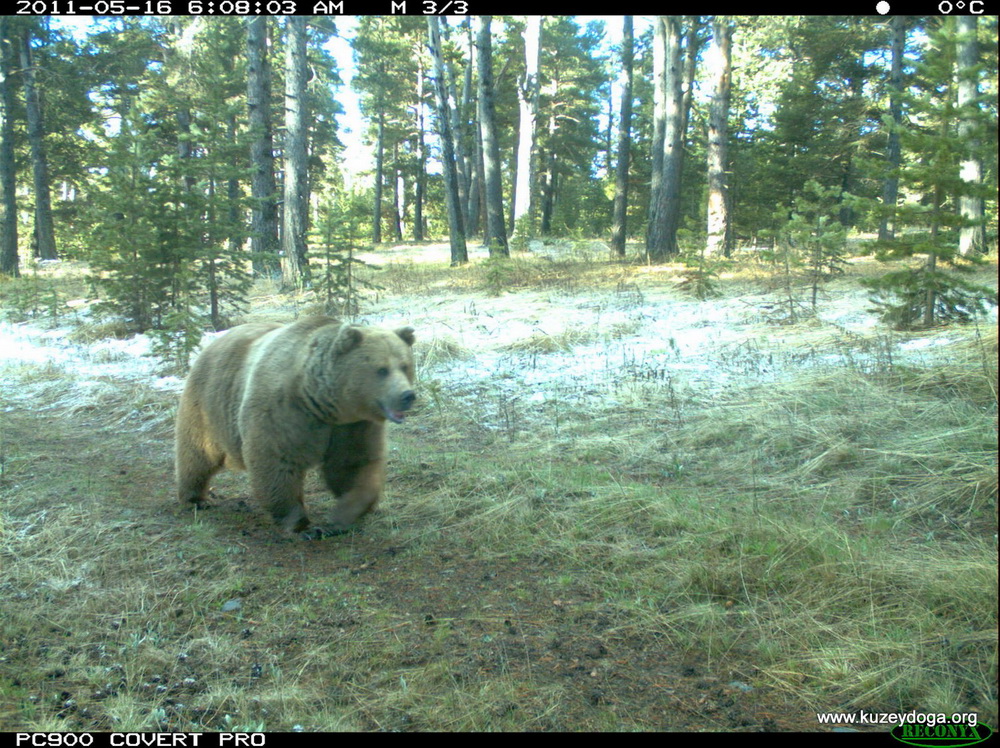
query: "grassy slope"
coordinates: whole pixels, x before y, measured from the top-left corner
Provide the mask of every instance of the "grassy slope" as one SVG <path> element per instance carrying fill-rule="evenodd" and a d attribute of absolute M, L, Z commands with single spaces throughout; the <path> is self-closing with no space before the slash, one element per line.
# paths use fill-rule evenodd
<path fill-rule="evenodd" d="M 946 364 L 920 368 L 860 354 L 880 341 L 843 335 L 837 362 L 779 382 L 746 385 L 711 398 L 695 399 L 654 373 L 635 371 L 608 384 L 615 403 L 581 412 L 548 408 L 546 418 L 498 388 L 463 394 L 435 379 L 435 362 L 463 354 L 445 338 L 426 340 L 423 408 L 396 430 L 385 506 L 355 533 L 310 544 L 284 540 L 249 502 L 244 476 L 227 473 L 216 481 L 217 508 L 195 515 L 173 505 L 170 450 L 173 398 L 152 391 L 113 390 L 98 407 L 49 409 L 9 396 L 0 417 L 3 467 L 0 502 L 0 729 L 92 729 L 443 730 L 816 729 L 817 710 L 975 712 L 994 725 L 996 716 L 996 336 L 960 330 Z M 620 289 L 627 270 L 597 262 L 557 264 L 524 261 L 504 269 L 387 268 L 381 278 L 389 294 L 478 298 L 498 279 L 516 295 L 554 286 L 567 296 L 592 288 Z M 56 370 L 25 366 L 4 372 L 4 388 L 45 380 L 44 399 L 54 401 L 77 385 Z M 521 348 L 542 355 L 579 344 L 580 339 L 525 338 Z M 320 518 L 329 501 L 315 485 L 309 501 Z M 728 282 L 731 294 L 746 289 L 743 280 Z"/>

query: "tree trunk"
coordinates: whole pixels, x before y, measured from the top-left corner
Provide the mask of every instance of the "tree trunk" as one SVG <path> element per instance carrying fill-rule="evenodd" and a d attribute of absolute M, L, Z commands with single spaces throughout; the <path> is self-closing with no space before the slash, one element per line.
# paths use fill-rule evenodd
<path fill-rule="evenodd" d="M 676 183 L 671 189 L 671 184 L 664 184 L 665 188 L 676 190 L 676 198 L 667 203 L 667 225 L 675 227 L 673 233 L 679 228 L 681 215 L 681 198 L 680 185 L 684 172 L 684 166 L 687 149 L 687 137 L 689 118 L 693 96 L 693 85 L 701 41 L 700 28 L 700 16 L 687 16 L 687 28 L 684 35 L 685 40 L 683 68 L 677 68 L 681 76 L 680 87 L 677 92 L 679 112 L 678 117 L 678 136 L 675 163 L 671 172 Z M 674 253 L 678 252 L 675 241 Z"/>
<path fill-rule="evenodd" d="M 484 181 L 482 144 L 476 112 L 478 104 L 475 98 L 475 89 L 472 83 L 472 74 L 477 65 L 477 55 L 472 27 L 471 18 L 467 17 L 464 22 L 467 35 L 467 44 L 470 51 L 470 58 L 465 70 L 461 108 L 464 121 L 472 123 L 472 127 L 464 131 L 468 137 L 465 162 L 461 165 L 466 173 L 466 181 L 468 185 L 467 201 L 463 206 L 467 235 L 474 236 L 478 234 L 484 218 L 485 206 L 482 199 Z"/>
<path fill-rule="evenodd" d="M 542 16 L 528 16 L 526 28 L 523 35 L 525 46 L 525 74 L 518 87 L 519 128 L 513 200 L 513 218 L 511 234 L 522 238 L 533 236 L 532 215 L 532 187 L 534 183 L 533 157 L 540 88 L 539 73 Z"/>
<path fill-rule="evenodd" d="M 245 225 L 242 215 L 242 205 L 240 183 L 239 178 L 234 174 L 227 179 L 227 191 L 228 213 L 227 218 L 229 225 L 228 252 L 230 258 L 238 257 L 240 251 L 246 240 Z M 239 130 L 236 116 L 231 114 L 228 125 L 230 142 L 237 143 Z"/>
<path fill-rule="evenodd" d="M 394 174 L 393 183 L 393 218 L 394 224 L 395 240 L 400 243 L 403 241 L 404 220 L 405 208 L 405 184 L 403 174 L 399 160 L 399 151 L 398 142 L 393 144 L 393 170 Z"/>
<path fill-rule="evenodd" d="M 277 197 L 275 179 L 273 135 L 271 115 L 271 72 L 268 57 L 268 19 L 263 15 L 248 20 L 248 83 L 247 94 L 249 123 L 251 136 L 250 152 L 252 173 L 251 180 L 251 250 L 255 275 L 275 268 L 278 249 Z"/>
<path fill-rule="evenodd" d="M 486 204 L 487 208 L 487 227 L 485 239 L 490 255 L 509 256 L 506 234 L 503 217 L 501 166 L 496 128 L 491 42 L 491 15 L 479 16 L 479 28 L 477 39 L 479 80 L 478 85 L 479 100 L 478 105 L 480 128 L 483 142 Z"/>
<path fill-rule="evenodd" d="M 14 94 L 10 79 L 10 72 L 13 68 L 7 37 L 8 23 L 6 16 L 0 16 L 0 194 L 0 257 L 0 273 L 16 277 L 20 276 L 18 250 L 15 158 L 13 141 L 14 135 L 12 118 L 14 99 Z"/>
<path fill-rule="evenodd" d="M 969 188 L 960 196 L 959 207 L 963 223 L 960 231 L 959 250 L 962 255 L 985 252 L 983 199 L 976 194 L 980 189 L 982 182 L 982 164 L 978 155 L 979 143 L 977 132 L 977 120 L 980 116 L 979 109 L 978 71 L 979 57 L 977 38 L 977 17 L 973 15 L 955 17 L 957 27 L 956 50 L 956 64 L 959 141 L 966 150 L 961 163 L 960 178 Z"/>
<path fill-rule="evenodd" d="M 424 80 L 423 57 L 419 49 L 414 51 L 418 62 L 417 75 L 417 87 L 416 124 L 417 134 L 416 153 L 417 159 L 415 181 L 413 235 L 415 242 L 424 240 L 423 210 L 426 176 L 426 159 L 424 102 Z"/>
<path fill-rule="evenodd" d="M 655 213 L 647 241 L 647 254 L 650 260 L 662 260 L 677 253 L 677 231 L 679 223 L 679 212 L 675 204 L 680 198 L 680 173 L 682 142 L 682 73 L 680 61 L 680 31 L 678 18 L 670 16 L 658 18 L 658 39 L 662 37 L 664 45 L 664 122 L 662 176 Z"/>
<path fill-rule="evenodd" d="M 447 81 L 445 75 L 443 55 L 441 48 L 440 22 L 438 17 L 430 15 L 427 17 L 428 29 L 428 44 L 435 68 L 435 80 L 434 85 L 439 133 L 442 144 L 442 154 L 451 251 L 451 265 L 468 263 L 468 258 L 461 203 L 458 191 L 458 178 L 447 93 Z"/>
<path fill-rule="evenodd" d="M 468 201 L 467 155 L 464 134 L 467 126 L 462 115 L 462 110 L 456 91 L 457 87 L 452 75 L 450 65 L 445 64 L 443 67 L 449 104 L 448 112 L 451 118 L 451 129 L 456 170 L 456 184 L 459 203 L 463 210 Z M 450 25 L 446 24 L 438 29 L 446 40 L 450 29 Z M 463 232 L 468 235 L 466 215 L 462 215 Z"/>
<path fill-rule="evenodd" d="M 308 196 L 307 163 L 308 109 L 306 95 L 308 77 L 306 56 L 307 44 L 306 16 L 290 16 L 286 19 L 288 34 L 286 49 L 285 124 L 286 130 L 284 149 L 285 170 L 282 245 L 283 252 L 282 265 L 283 282 L 289 286 L 300 286 L 305 268 Z"/>
<path fill-rule="evenodd" d="M 624 79 L 622 95 L 616 175 L 616 184 L 613 211 L 613 222 L 611 243 L 612 249 L 620 258 L 624 258 L 627 222 L 629 157 L 631 144 L 631 134 L 634 46 L 633 17 L 626 14 L 623 21 L 622 57 L 624 73 Z"/>
<path fill-rule="evenodd" d="M 379 105 L 375 155 L 376 156 L 375 173 L 374 198 L 372 229 L 373 242 L 377 244 L 382 242 L 381 226 L 382 222 L 382 211 L 384 180 L 384 119 L 384 106 Z"/>
<path fill-rule="evenodd" d="M 709 102 L 707 156 L 708 204 L 707 213 L 707 232 L 706 255 L 723 254 L 728 257 L 731 252 L 730 240 L 731 236 L 727 171 L 728 159 L 728 119 L 730 99 L 731 69 L 731 46 L 732 28 L 727 17 L 716 17 L 713 22 L 713 34 L 711 46 L 705 56 L 712 88 Z"/>
<path fill-rule="evenodd" d="M 906 34 L 906 16 L 893 16 L 889 24 L 892 32 L 891 47 L 891 68 L 889 86 L 889 111 L 891 122 L 889 129 L 887 148 L 887 167 L 889 172 L 884 180 L 882 200 L 884 212 L 880 224 L 878 238 L 881 242 L 894 239 L 894 217 L 898 194 L 899 178 L 897 173 L 901 163 L 901 150 L 899 130 L 902 123 L 903 63 Z"/>
<path fill-rule="evenodd" d="M 542 210 L 540 231 L 543 236 L 551 234 L 557 184 L 557 173 L 558 157 L 556 151 L 550 151 L 548 159 L 548 164 L 542 190 Z"/>
<path fill-rule="evenodd" d="M 35 237 L 38 256 L 42 259 L 57 259 L 51 208 L 49 179 L 44 140 L 43 116 L 34 73 L 31 45 L 31 29 L 24 29 L 20 50 L 27 126 L 27 135 L 30 146 L 32 164 L 35 202 Z"/>
<path fill-rule="evenodd" d="M 652 47 L 653 103 L 653 125 L 650 156 L 651 160 L 651 174 L 649 204 L 646 237 L 646 255 L 650 257 L 654 235 L 660 222 L 659 215 L 663 185 L 663 146 L 665 133 L 666 95 L 666 79 L 665 75 L 666 61 L 666 28 L 658 16 L 654 21 L 654 33 Z"/>

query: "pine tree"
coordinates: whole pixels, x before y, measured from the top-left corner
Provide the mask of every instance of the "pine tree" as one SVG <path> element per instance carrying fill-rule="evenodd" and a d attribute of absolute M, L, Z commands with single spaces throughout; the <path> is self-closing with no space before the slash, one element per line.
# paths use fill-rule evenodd
<path fill-rule="evenodd" d="M 969 121 L 959 116 L 954 73 L 956 58 L 956 19 L 945 17 L 929 29 L 926 48 L 903 103 L 908 115 L 899 132 L 903 153 L 909 155 L 899 171 L 900 187 L 914 197 L 895 208 L 896 236 L 876 242 L 877 256 L 884 261 L 907 261 L 915 257 L 924 257 L 919 265 L 908 264 L 866 284 L 873 292 L 872 300 L 886 321 L 900 328 L 923 327 L 954 320 L 966 320 L 985 311 L 986 304 L 996 304 L 996 293 L 962 278 L 979 261 L 975 255 L 964 257 L 959 251 L 959 231 L 970 222 L 956 209 L 961 198 L 970 194 L 983 198 L 982 186 L 962 180 L 959 167 L 968 150 L 967 143 L 957 136 L 956 123 Z"/>
<path fill-rule="evenodd" d="M 525 48 L 525 72 L 517 88 L 519 113 L 519 123 L 516 168 L 516 177 L 513 183 L 512 237 L 521 242 L 534 235 L 533 217 L 533 189 L 535 170 L 534 157 L 540 86 L 539 69 L 542 23 L 542 16 L 528 16 L 523 36 Z"/>
<path fill-rule="evenodd" d="M 277 266 L 279 245 L 278 230 L 277 191 L 275 181 L 274 150 L 271 105 L 272 77 L 268 53 L 269 19 L 265 16 L 257 16 L 247 20 L 247 102 L 251 142 L 250 149 L 252 176 L 251 248 L 255 273 L 262 273 Z"/>
<path fill-rule="evenodd" d="M 483 143 L 487 224 L 485 240 L 491 256 L 509 256 L 509 252 L 504 221 L 501 168 L 496 116 L 491 29 L 492 16 L 480 16 L 477 38 L 478 70 L 478 112 L 480 128 Z"/>
<path fill-rule="evenodd" d="M 810 303 L 813 313 L 816 309 L 820 285 L 830 278 L 843 273 L 846 260 L 846 250 L 847 228 L 839 220 L 839 206 L 840 186 L 824 188 L 817 180 L 809 180 L 794 201 L 790 211 L 786 209 L 780 213 L 791 216 L 779 231 L 779 245 L 786 253 L 786 277 L 790 277 L 792 264 L 804 268 L 804 279 L 810 294 Z M 790 315 L 794 320 L 795 313 L 793 309 Z"/>
<path fill-rule="evenodd" d="M 182 369 L 207 323 L 218 330 L 229 325 L 228 314 L 241 312 L 249 285 L 248 257 L 244 250 L 246 200 L 240 185 L 249 178 L 246 141 L 239 135 L 238 118 L 245 110 L 243 69 L 235 63 L 241 42 L 233 19 L 196 20 L 163 27 L 150 24 L 143 31 L 161 45 L 162 66 L 146 67 L 133 84 L 126 77 L 117 80 L 117 90 L 130 92 L 111 101 L 121 121 L 117 131 L 104 131 L 107 171 L 98 190 L 92 191 L 93 211 L 104 219 L 95 223 L 94 249 L 90 257 L 95 283 L 105 295 L 99 307 L 124 319 L 132 330 L 153 332 L 156 351 Z"/>
<path fill-rule="evenodd" d="M 732 239 L 728 168 L 728 125 L 731 76 L 731 55 L 732 33 L 731 19 L 725 16 L 717 16 L 713 21 L 713 32 L 712 41 L 706 59 L 712 79 L 712 89 L 709 102 L 707 163 L 708 179 L 707 236 L 706 253 L 730 255 Z"/>
<path fill-rule="evenodd" d="M 540 73 L 539 126 L 536 137 L 539 159 L 538 174 L 541 212 L 540 233 L 547 236 L 558 230 L 591 236 L 609 229 L 608 199 L 601 182 L 595 178 L 594 168 L 598 153 L 606 146 L 597 124 L 598 116 L 606 100 L 610 86 L 601 45 L 604 33 L 602 25 L 592 22 L 581 28 L 569 16 L 546 17 Z"/>
<path fill-rule="evenodd" d="M 286 19 L 285 99 L 284 188 L 282 234 L 282 279 L 287 288 L 301 285 L 307 269 L 306 263 L 308 219 L 308 124 L 309 114 L 307 48 L 307 17 L 291 16 Z"/>
<path fill-rule="evenodd" d="M 14 100 L 13 86 L 10 74 L 14 67 L 7 30 L 9 21 L 6 16 L 0 16 L 0 194 L 0 258 L 0 273 L 16 277 L 20 275 L 18 248 L 16 190 L 13 116 Z"/>
<path fill-rule="evenodd" d="M 27 126 L 27 136 L 30 144 L 34 194 L 34 242 L 37 256 L 44 260 L 57 259 L 57 254 L 51 204 L 49 169 L 45 137 L 45 118 L 36 69 L 36 58 L 33 47 L 33 41 L 42 35 L 43 30 L 32 24 L 22 28 L 19 47 Z"/>
<path fill-rule="evenodd" d="M 323 261 L 322 271 L 317 276 L 314 291 L 321 298 L 324 313 L 344 319 L 354 319 L 360 312 L 361 288 L 380 290 L 376 284 L 362 280 L 356 275 L 356 270 L 368 264 L 355 256 L 369 211 L 363 195 L 342 190 L 335 194 L 326 194 L 319 207 L 317 222 L 311 234 L 312 243 Z"/>
<path fill-rule="evenodd" d="M 613 208 L 611 247 L 617 257 L 624 258 L 627 227 L 628 188 L 630 157 L 632 138 L 633 81 L 634 77 L 634 43 L 633 16 L 625 15 L 623 21 L 623 38 L 621 54 L 624 77 L 622 91 L 619 127 L 619 136 Z"/>
<path fill-rule="evenodd" d="M 437 116 L 436 120 L 438 132 L 442 145 L 442 162 L 449 231 L 451 258 L 451 265 L 467 264 L 468 260 L 462 203 L 459 191 L 459 177 L 455 154 L 455 134 L 453 130 L 439 18 L 430 14 L 427 18 L 428 30 L 428 45 L 434 68 L 433 81 Z"/>

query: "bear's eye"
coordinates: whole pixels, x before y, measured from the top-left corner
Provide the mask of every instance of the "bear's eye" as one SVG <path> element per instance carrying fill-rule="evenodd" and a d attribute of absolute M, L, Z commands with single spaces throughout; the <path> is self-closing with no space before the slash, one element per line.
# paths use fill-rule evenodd
<path fill-rule="evenodd" d="M 389 369 L 386 367 L 380 367 L 377 371 L 378 377 L 384 378 L 389 375 Z"/>

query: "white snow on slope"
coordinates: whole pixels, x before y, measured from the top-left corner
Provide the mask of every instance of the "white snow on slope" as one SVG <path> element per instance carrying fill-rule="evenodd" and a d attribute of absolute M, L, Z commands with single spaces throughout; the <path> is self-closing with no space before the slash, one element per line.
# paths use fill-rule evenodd
<path fill-rule="evenodd" d="M 913 336 L 894 333 L 880 324 L 869 310 L 866 292 L 848 280 L 826 288 L 816 319 L 788 326 L 772 323 L 782 312 L 778 295 L 751 292 L 743 297 L 696 301 L 663 284 L 633 285 L 617 290 L 564 289 L 519 291 L 492 297 L 474 293 L 445 291 L 435 296 L 383 297 L 367 306 L 361 322 L 391 326 L 409 324 L 417 328 L 418 350 L 433 351 L 419 373 L 422 380 L 484 411 L 484 424 L 495 422 L 499 403 L 507 398 L 531 405 L 557 402 L 571 408 L 612 406 L 625 383 L 669 386 L 693 399 L 710 398 L 733 388 L 776 381 L 821 367 L 864 364 L 887 352 L 896 360 L 929 363 L 947 355 L 948 346 L 960 336 L 950 328 Z M 69 327 L 46 328 L 38 324 L 0 322 L 0 400 L 56 406 L 96 404 L 116 387 L 146 387 L 179 395 L 181 379 L 161 376 L 145 336 L 83 344 L 70 341 Z M 444 344 L 461 353 L 450 358 L 432 355 Z M 542 347 L 547 337 L 563 344 L 532 351 L 526 342 Z M 995 309 L 983 325 L 996 325 Z"/>

